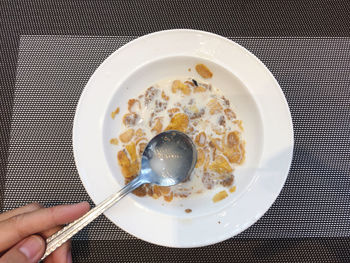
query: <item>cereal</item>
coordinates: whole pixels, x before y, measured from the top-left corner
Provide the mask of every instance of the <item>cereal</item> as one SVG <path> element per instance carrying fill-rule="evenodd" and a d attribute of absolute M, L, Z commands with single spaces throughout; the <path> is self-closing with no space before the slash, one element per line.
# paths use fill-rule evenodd
<path fill-rule="evenodd" d="M 111 138 L 110 140 L 110 144 L 117 145 L 119 144 L 119 142 L 117 138 Z"/>
<path fill-rule="evenodd" d="M 200 82 L 190 78 L 180 78 L 163 81 L 153 85 L 144 92 L 135 98 L 130 98 L 122 119 L 123 123 L 118 139 L 112 138 L 110 142 L 118 149 L 117 160 L 126 184 L 135 178 L 140 170 L 142 155 L 150 139 L 163 131 L 176 130 L 184 132 L 191 137 L 197 147 L 197 161 L 193 172 L 188 180 L 178 185 L 170 187 L 163 187 L 147 184 L 132 192 L 139 196 L 148 196 L 154 199 L 163 199 L 167 202 L 171 202 L 175 198 L 185 198 L 189 196 L 215 190 L 218 186 L 228 189 L 217 194 L 213 201 L 217 202 L 227 197 L 235 188 L 234 170 L 237 166 L 243 163 L 245 156 L 245 144 L 243 140 L 243 128 L 242 121 L 238 119 L 229 102 L 219 90 L 209 84 Z"/>
<path fill-rule="evenodd" d="M 206 92 L 206 88 L 202 87 L 203 86 L 199 86 L 194 88 L 194 93 Z"/>
<path fill-rule="evenodd" d="M 236 186 L 232 186 L 229 190 L 230 193 L 232 193 L 236 191 Z"/>
<path fill-rule="evenodd" d="M 138 109 L 139 110 L 141 109 L 141 105 L 139 100 L 135 99 L 130 99 L 128 102 L 128 109 L 130 113 L 131 111 L 131 113 Z M 135 104 L 137 105 L 135 108 Z"/>
<path fill-rule="evenodd" d="M 167 105 L 167 103 L 165 102 L 163 102 L 159 100 L 155 100 L 155 104 L 156 108 L 154 109 L 154 113 L 158 113 L 164 111 L 166 109 Z"/>
<path fill-rule="evenodd" d="M 156 121 L 155 125 L 154 126 L 151 130 L 152 131 L 157 133 L 155 134 L 157 134 L 161 133 L 163 125 L 162 124 L 161 120 L 158 118 Z"/>
<path fill-rule="evenodd" d="M 136 150 L 136 146 L 134 142 L 131 143 L 127 145 L 126 144 L 126 149 L 129 154 L 131 161 L 132 162 L 133 162 L 137 161 Z"/>
<path fill-rule="evenodd" d="M 217 126 L 213 126 L 212 129 L 215 133 L 217 135 L 221 135 L 225 134 L 225 129 L 224 131 L 223 127 Z"/>
<path fill-rule="evenodd" d="M 223 148 L 220 146 L 221 142 L 222 141 L 218 138 L 214 138 L 210 140 L 209 145 L 209 146 L 218 150 L 222 152 L 223 152 Z"/>
<path fill-rule="evenodd" d="M 234 147 L 230 147 L 226 146 L 224 148 L 223 154 L 227 157 L 230 163 L 242 164 L 244 160 L 244 145 L 242 144 L 238 144 L 240 145 L 235 145 Z"/>
<path fill-rule="evenodd" d="M 148 143 L 140 143 L 139 146 L 139 157 L 141 158 L 145 148 L 146 148 L 147 144 Z"/>
<path fill-rule="evenodd" d="M 169 117 L 172 117 L 174 114 L 175 113 L 180 111 L 179 108 L 172 108 L 166 111 L 169 113 Z"/>
<path fill-rule="evenodd" d="M 147 105 L 152 101 L 154 97 L 158 94 L 159 90 L 152 86 L 153 87 L 151 87 L 146 90 L 144 104 Z"/>
<path fill-rule="evenodd" d="M 228 196 L 227 192 L 224 190 L 222 191 L 221 191 L 214 195 L 214 197 L 212 199 L 214 203 L 218 202 L 224 199 Z"/>
<path fill-rule="evenodd" d="M 236 118 L 236 114 L 229 108 L 228 108 L 224 110 L 224 112 L 228 120 L 231 120 Z"/>
<path fill-rule="evenodd" d="M 236 120 L 232 122 L 237 125 L 238 125 L 238 126 L 242 132 L 244 130 L 243 125 L 241 120 Z"/>
<path fill-rule="evenodd" d="M 117 156 L 119 165 L 120 165 L 122 173 L 125 178 L 131 177 L 137 174 L 138 170 L 138 166 L 136 170 L 136 165 L 131 163 L 127 155 L 124 151 L 119 151 Z"/>
<path fill-rule="evenodd" d="M 220 184 L 225 187 L 228 187 L 232 185 L 233 184 L 234 178 L 232 174 L 229 174 L 229 175 L 225 177 L 221 180 L 220 179 Z"/>
<path fill-rule="evenodd" d="M 164 100 L 168 101 L 169 100 L 169 96 L 166 95 L 164 91 L 162 91 L 161 95 Z"/>
<path fill-rule="evenodd" d="M 224 174 L 232 172 L 233 170 L 229 163 L 227 161 L 223 156 L 219 155 L 220 156 L 217 156 L 213 162 L 209 165 L 209 169 L 219 174 Z"/>
<path fill-rule="evenodd" d="M 219 125 L 225 127 L 226 123 L 225 118 L 224 116 L 220 116 L 218 121 Z"/>
<path fill-rule="evenodd" d="M 175 80 L 172 85 L 172 92 L 175 93 L 179 90 L 185 95 L 189 95 L 191 92 L 191 88 L 183 83 L 179 80 Z"/>
<path fill-rule="evenodd" d="M 133 193 L 134 194 L 140 197 L 143 197 L 147 195 L 147 190 L 148 190 L 146 186 L 144 185 L 134 190 Z"/>
<path fill-rule="evenodd" d="M 228 159 L 230 163 L 232 163 L 241 164 L 244 160 L 244 144 L 241 140 L 240 137 L 240 133 L 237 131 L 233 131 L 235 132 L 230 132 L 227 136 L 227 142 L 224 141 L 223 146 L 223 153 Z"/>
<path fill-rule="evenodd" d="M 118 107 L 117 106 L 116 110 L 111 113 L 112 120 L 113 119 L 114 119 L 116 115 L 120 112 L 120 108 Z"/>
<path fill-rule="evenodd" d="M 224 102 L 226 106 L 230 106 L 230 101 L 223 96 L 221 97 Z"/>
<path fill-rule="evenodd" d="M 240 140 L 239 139 L 239 133 L 236 131 L 232 132 L 230 132 L 227 136 L 227 145 L 230 147 L 232 147 L 238 144 Z"/>
<path fill-rule="evenodd" d="M 223 109 L 220 103 L 215 99 L 211 99 L 208 103 L 207 106 L 208 106 L 210 110 L 209 111 L 211 115 L 218 113 L 221 113 Z"/>
<path fill-rule="evenodd" d="M 135 132 L 134 131 L 133 129 L 128 129 L 119 136 L 120 141 L 124 143 L 128 143 L 132 138 L 133 137 Z"/>
<path fill-rule="evenodd" d="M 203 176 L 202 177 L 202 182 L 204 186 L 208 189 L 212 189 L 214 186 L 219 184 L 225 187 L 232 185 L 233 181 L 233 175 L 230 174 L 226 176 L 218 176 L 214 174 L 216 173 L 204 172 Z"/>
<path fill-rule="evenodd" d="M 179 113 L 175 115 L 174 115 L 171 120 L 170 123 L 165 130 L 177 130 L 182 132 L 186 132 L 187 126 L 188 128 L 189 119 L 187 115 L 183 113 Z"/>
<path fill-rule="evenodd" d="M 153 188 L 153 192 L 160 196 L 162 195 L 166 195 L 170 193 L 170 187 L 167 187 L 154 185 Z"/>
<path fill-rule="evenodd" d="M 205 146 L 206 142 L 206 134 L 204 132 L 200 132 L 196 137 L 195 139 L 195 143 L 199 146 L 201 147 Z"/>
<path fill-rule="evenodd" d="M 138 129 L 137 129 L 135 133 L 136 137 L 139 137 L 137 138 L 142 137 L 145 135 L 144 131 L 140 128 Z"/>
<path fill-rule="evenodd" d="M 139 115 L 135 113 L 128 113 L 123 116 L 123 122 L 125 126 L 134 126 L 139 117 Z"/>
<path fill-rule="evenodd" d="M 195 84 L 191 81 L 185 81 L 184 84 L 189 85 L 193 87 L 195 87 Z"/>
<path fill-rule="evenodd" d="M 164 198 L 165 201 L 170 202 L 174 199 L 173 198 L 174 195 L 172 191 L 169 195 L 165 195 Z"/>
<path fill-rule="evenodd" d="M 199 75 L 200 75 L 204 78 L 206 79 L 208 78 L 212 78 L 213 75 L 211 71 L 203 64 L 197 64 L 195 67 L 195 68 Z"/>
<path fill-rule="evenodd" d="M 187 134 L 190 135 L 194 132 L 194 128 L 193 127 L 189 127 L 187 130 Z"/>
<path fill-rule="evenodd" d="M 196 168 L 200 167 L 204 164 L 205 158 L 205 154 L 203 150 L 201 149 L 197 149 L 197 160 L 195 168 L 196 166 Z"/>

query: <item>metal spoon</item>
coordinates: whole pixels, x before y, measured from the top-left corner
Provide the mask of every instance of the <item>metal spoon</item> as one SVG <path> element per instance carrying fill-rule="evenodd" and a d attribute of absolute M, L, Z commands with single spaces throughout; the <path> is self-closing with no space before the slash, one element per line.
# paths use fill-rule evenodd
<path fill-rule="evenodd" d="M 139 175 L 117 193 L 109 197 L 97 206 L 92 209 L 83 216 L 65 227 L 50 237 L 46 241 L 47 244 L 45 253 L 41 260 L 45 258 L 83 228 L 112 206 L 122 198 L 137 188 L 146 183 L 155 184 L 161 186 L 170 186 L 175 185 L 184 181 L 189 177 L 195 166 L 197 159 L 197 153 L 196 148 L 191 139 L 183 133 L 178 131 L 166 131 L 155 136 L 147 145 L 142 156 L 141 167 Z"/>

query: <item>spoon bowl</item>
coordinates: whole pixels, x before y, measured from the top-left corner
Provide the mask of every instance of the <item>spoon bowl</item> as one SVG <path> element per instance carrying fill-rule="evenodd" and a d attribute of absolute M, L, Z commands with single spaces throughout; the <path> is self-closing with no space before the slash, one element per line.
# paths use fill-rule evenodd
<path fill-rule="evenodd" d="M 143 153 L 141 164 L 140 179 L 147 181 L 147 182 L 161 186 L 171 186 L 186 181 L 189 177 L 195 166 L 197 159 L 197 153 L 196 148 L 191 139 L 184 133 L 174 130 L 163 132 L 154 137 L 147 145 Z"/>
<path fill-rule="evenodd" d="M 129 193 L 146 183 L 155 184 L 161 186 L 172 186 L 187 180 L 194 169 L 197 159 L 197 153 L 195 145 L 187 135 L 179 131 L 171 130 L 159 134 L 152 139 L 147 145 L 143 153 L 141 163 L 141 169 L 139 175 L 133 180 L 119 191 L 106 199 L 101 203 L 92 209 L 80 218 L 65 227 L 50 237 L 46 241 L 47 244 L 45 253 L 41 260 L 44 259 L 65 242 L 91 222 L 121 199 Z"/>

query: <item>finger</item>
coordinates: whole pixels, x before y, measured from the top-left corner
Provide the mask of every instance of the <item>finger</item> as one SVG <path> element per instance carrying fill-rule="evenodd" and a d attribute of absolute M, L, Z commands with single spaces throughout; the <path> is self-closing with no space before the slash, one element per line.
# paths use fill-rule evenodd
<path fill-rule="evenodd" d="M 0 260 L 0 263 L 31 263 L 38 262 L 44 253 L 45 249 L 45 242 L 40 236 L 34 235 L 31 236 L 26 238 L 18 244 L 12 248 L 3 255 Z"/>
<path fill-rule="evenodd" d="M 4 221 L 0 222 L 0 231 L 1 235 L 0 240 L 0 251 L 6 250 L 27 236 L 47 230 L 57 226 L 71 222 L 75 220 L 84 214 L 89 210 L 89 204 L 86 202 L 70 205 L 62 205 L 48 208 L 44 208 L 28 213 L 17 215 L 10 218 Z"/>
<path fill-rule="evenodd" d="M 66 241 L 62 246 L 57 249 L 45 259 L 45 263 L 51 263 L 70 262 L 72 261 L 67 258 L 71 257 L 71 248 L 70 241 Z M 25 206 L 12 210 L 9 211 L 0 215 L 0 221 L 3 221 L 13 216 L 15 216 L 19 214 L 31 212 L 37 210 L 41 208 L 43 208 L 43 206 L 37 203 L 32 203 Z M 46 231 L 40 233 L 42 237 L 46 239 L 55 233 L 59 231 L 63 227 L 59 226 Z M 2 253 L 0 253 L 1 257 Z"/>
<path fill-rule="evenodd" d="M 66 241 L 62 246 L 57 249 L 45 259 L 45 263 L 70 263 L 72 262 L 71 251 L 71 241 Z"/>
<path fill-rule="evenodd" d="M 43 207 L 41 205 L 37 203 L 32 203 L 25 206 L 14 209 L 1 214 L 0 215 L 0 222 L 9 219 L 9 218 L 20 214 L 27 213 L 37 210 Z"/>
<path fill-rule="evenodd" d="M 72 262 L 67 260 L 70 256 L 71 252 L 70 245 L 70 241 L 66 241 L 62 246 L 58 248 L 51 254 L 45 259 L 45 263 L 70 263 Z M 43 237 L 47 238 L 49 237 L 60 230 L 63 227 L 56 227 L 41 233 Z"/>

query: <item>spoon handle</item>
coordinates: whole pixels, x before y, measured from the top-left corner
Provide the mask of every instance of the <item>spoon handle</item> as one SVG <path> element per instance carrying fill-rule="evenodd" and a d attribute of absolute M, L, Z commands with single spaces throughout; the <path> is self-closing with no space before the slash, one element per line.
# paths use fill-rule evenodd
<path fill-rule="evenodd" d="M 145 183 L 147 183 L 142 180 L 140 176 L 138 176 L 128 184 L 116 193 L 107 198 L 102 202 L 84 215 L 75 221 L 69 224 L 62 229 L 45 240 L 47 244 L 45 253 L 41 259 L 42 260 L 44 259 L 65 242 L 86 226 L 113 205 L 129 193 Z"/>

